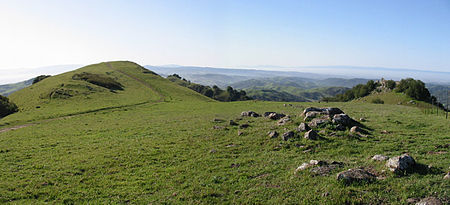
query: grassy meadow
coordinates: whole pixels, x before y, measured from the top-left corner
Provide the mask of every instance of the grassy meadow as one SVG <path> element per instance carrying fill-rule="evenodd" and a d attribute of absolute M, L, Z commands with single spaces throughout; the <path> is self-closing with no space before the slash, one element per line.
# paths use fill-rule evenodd
<path fill-rule="evenodd" d="M 124 86 L 124 90 L 116 93 L 105 90 L 86 95 L 79 95 L 66 99 L 42 99 L 37 96 L 24 98 L 37 90 L 44 94 L 65 81 L 75 85 L 89 85 L 69 79 L 74 73 L 51 77 L 10 96 L 23 110 L 0 120 L 0 129 L 27 123 L 35 123 L 30 126 L 0 133 L 0 203 L 24 204 L 59 203 L 68 204 L 255 204 L 405 204 L 408 198 L 421 198 L 432 196 L 448 200 L 450 185 L 443 177 L 449 170 L 450 121 L 441 116 L 426 114 L 417 107 L 393 104 L 376 104 L 360 101 L 344 103 L 293 103 L 290 107 L 278 102 L 245 101 L 224 103 L 210 100 L 188 89 L 176 85 L 158 76 L 140 73 L 139 69 L 127 69 L 128 63 L 119 62 L 110 67 L 106 64 L 99 64 L 101 71 L 87 67 L 73 72 L 109 73 Z M 338 107 L 354 119 L 366 118 L 364 125 L 370 129 L 369 137 L 350 137 L 347 131 L 338 132 L 339 136 L 331 136 L 329 132 L 321 133 L 322 139 L 313 141 L 302 138 L 303 133 L 297 133 L 297 137 L 288 141 L 268 137 L 266 132 L 275 130 L 282 134 L 287 130 L 294 130 L 303 120 L 301 113 L 308 106 L 327 107 Z M 408 152 L 421 165 L 432 167 L 426 171 L 418 171 L 400 177 L 389 172 L 384 162 L 371 161 L 371 157 L 376 154 L 395 156 Z M 379 174 L 380 179 L 372 183 L 345 185 L 335 180 L 338 172 L 360 166 Z M 308 170 L 294 174 L 295 168 L 312 159 L 340 161 L 345 164 L 327 176 L 312 176 Z M 275 121 L 266 118 L 241 117 L 240 112 L 250 110 L 262 114 L 268 110 L 290 115 L 294 121 L 282 126 L 277 126 Z M 229 119 L 241 124 L 247 123 L 251 126 L 246 129 L 228 125 Z M 213 129 L 215 125 L 226 129 Z"/>

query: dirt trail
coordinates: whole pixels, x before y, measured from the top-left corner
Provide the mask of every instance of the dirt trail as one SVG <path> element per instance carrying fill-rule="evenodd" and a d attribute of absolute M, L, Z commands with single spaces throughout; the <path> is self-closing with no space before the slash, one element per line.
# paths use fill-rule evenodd
<path fill-rule="evenodd" d="M 126 105 L 111 107 L 103 108 L 92 110 L 87 111 L 80 113 L 55 118 L 47 119 L 31 123 L 23 124 L 24 125 L 19 125 L 7 128 L 0 129 L 0 133 L 6 132 L 23 128 L 43 123 L 48 122 L 55 120 L 64 119 L 72 117 L 90 113 L 108 110 L 122 108 L 140 105 L 149 103 L 152 104 L 163 102 L 165 98 L 165 96 L 163 95 L 155 89 L 149 84 L 143 80 L 134 76 L 114 68 L 112 66 L 110 63 L 106 63 L 107 66 L 112 69 L 122 74 L 139 82 L 146 87 L 150 89 L 154 92 L 159 96 L 158 100 L 153 102 L 149 102 L 139 103 L 131 105 Z"/>

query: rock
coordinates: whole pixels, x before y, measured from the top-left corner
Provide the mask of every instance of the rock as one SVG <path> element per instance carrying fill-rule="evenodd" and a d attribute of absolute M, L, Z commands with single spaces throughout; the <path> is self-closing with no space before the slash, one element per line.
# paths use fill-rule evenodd
<path fill-rule="evenodd" d="M 444 179 L 448 179 L 446 180 L 450 179 L 450 172 L 446 172 L 448 173 L 442 178 Z"/>
<path fill-rule="evenodd" d="M 209 153 L 216 153 L 217 151 L 215 149 L 211 149 Z"/>
<path fill-rule="evenodd" d="M 311 163 L 304 163 L 298 167 L 295 171 L 295 173 L 299 173 L 298 172 L 306 169 L 314 165 L 310 164 Z"/>
<path fill-rule="evenodd" d="M 415 161 L 412 157 L 407 154 L 402 154 L 404 155 L 394 157 L 389 159 L 386 164 L 387 167 L 393 172 L 400 172 L 405 171 L 409 169 L 413 166 L 415 165 Z"/>
<path fill-rule="evenodd" d="M 329 119 L 325 118 L 316 118 L 314 119 L 309 123 L 308 124 L 309 127 L 316 127 L 326 124 L 330 122 Z"/>
<path fill-rule="evenodd" d="M 313 130 L 309 130 L 311 131 L 306 132 L 304 136 L 305 139 L 315 140 L 319 137 L 317 133 Z"/>
<path fill-rule="evenodd" d="M 265 117 L 269 117 L 270 114 L 275 113 L 277 112 L 266 112 L 262 115 Z"/>
<path fill-rule="evenodd" d="M 331 107 L 327 108 L 323 108 L 323 113 L 324 113 L 331 117 L 332 116 L 336 115 L 337 114 L 344 114 L 344 112 L 338 108 L 334 108 Z"/>
<path fill-rule="evenodd" d="M 384 134 L 390 134 L 390 132 L 386 130 L 383 130 L 379 133 Z"/>
<path fill-rule="evenodd" d="M 389 157 L 388 156 L 380 155 L 374 155 L 372 158 L 372 160 L 379 161 L 385 161 L 389 159 Z"/>
<path fill-rule="evenodd" d="M 269 133 L 268 131 L 268 136 L 272 138 L 274 138 L 278 137 L 279 133 L 278 135 L 278 132 L 274 131 L 270 131 Z"/>
<path fill-rule="evenodd" d="M 418 205 L 442 205 L 442 203 L 438 198 L 434 197 L 429 197 L 425 198 L 421 200 L 417 203 L 415 204 Z"/>
<path fill-rule="evenodd" d="M 309 111 L 311 112 L 307 112 L 305 116 L 304 121 L 306 121 L 310 119 L 312 119 L 322 114 L 321 112 L 313 111 Z"/>
<path fill-rule="evenodd" d="M 303 111 L 302 115 L 305 116 L 306 114 L 307 113 L 312 111 L 321 112 L 323 111 L 321 108 L 309 107 L 307 108 Z"/>
<path fill-rule="evenodd" d="M 341 166 L 337 164 L 331 164 L 329 165 L 325 165 L 318 167 L 312 168 L 310 171 L 312 174 L 318 176 L 316 175 L 324 176 L 329 175 L 331 172 L 332 171 L 337 168 Z"/>
<path fill-rule="evenodd" d="M 324 193 L 323 192 L 321 196 L 323 197 L 326 197 L 330 195 L 330 193 L 329 192 L 325 192 Z"/>
<path fill-rule="evenodd" d="M 288 117 L 285 117 L 281 119 L 277 122 L 278 127 L 279 126 L 280 126 L 284 125 L 292 120 Z"/>
<path fill-rule="evenodd" d="M 251 125 L 247 124 L 243 124 L 239 126 L 240 128 L 244 129 L 249 127 Z"/>
<path fill-rule="evenodd" d="M 212 121 L 218 123 L 226 121 L 225 120 L 217 118 L 214 118 Z"/>
<path fill-rule="evenodd" d="M 416 198 L 409 198 L 405 201 L 409 204 L 413 204 L 417 203 L 420 199 Z"/>
<path fill-rule="evenodd" d="M 287 131 L 289 132 L 285 132 L 282 136 L 282 140 L 287 141 L 289 139 L 294 137 L 295 135 L 295 133 L 291 131 Z"/>
<path fill-rule="evenodd" d="M 238 136 L 240 136 L 244 134 L 242 131 L 238 131 Z"/>
<path fill-rule="evenodd" d="M 302 132 L 311 130 L 311 128 L 305 123 L 300 123 L 300 124 L 297 129 L 297 131 Z"/>
<path fill-rule="evenodd" d="M 357 126 L 353 126 L 350 130 L 351 133 L 359 133 L 364 131 L 359 127 Z"/>
<path fill-rule="evenodd" d="M 356 182 L 371 182 L 375 180 L 376 180 L 376 176 L 373 174 L 365 170 L 361 169 L 349 169 L 349 170 L 341 172 L 337 174 L 337 180 L 344 182 L 346 184 L 350 184 Z"/>
<path fill-rule="evenodd" d="M 319 160 L 310 160 L 309 164 L 314 165 L 319 165 L 320 166 L 328 164 L 327 162 Z"/>
<path fill-rule="evenodd" d="M 239 124 L 235 122 L 232 120 L 231 119 L 229 123 L 231 126 L 235 126 L 239 125 Z"/>
<path fill-rule="evenodd" d="M 367 120 L 364 118 L 360 118 L 360 122 L 365 122 Z"/>
<path fill-rule="evenodd" d="M 345 131 L 346 129 L 347 128 L 343 125 L 340 124 L 336 125 L 335 130 L 340 131 Z"/>
<path fill-rule="evenodd" d="M 352 119 L 346 114 L 335 114 L 333 117 L 332 121 L 334 124 L 338 124 L 346 126 L 350 125 L 352 123 Z"/>
<path fill-rule="evenodd" d="M 246 117 L 259 117 L 260 115 L 255 112 L 251 111 L 245 111 L 241 113 L 241 116 Z"/>
<path fill-rule="evenodd" d="M 277 120 L 282 118 L 286 116 L 285 114 L 277 113 L 273 112 L 275 113 L 270 113 L 268 116 L 269 119 L 273 120 Z"/>

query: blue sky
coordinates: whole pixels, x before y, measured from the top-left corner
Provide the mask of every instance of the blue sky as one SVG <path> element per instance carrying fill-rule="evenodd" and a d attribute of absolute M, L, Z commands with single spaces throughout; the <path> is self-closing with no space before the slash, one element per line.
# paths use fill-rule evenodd
<path fill-rule="evenodd" d="M 416 0 L 338 1 L 334 0 L 288 1 L 236 1 L 228 0 L 218 1 L 208 0 L 176 1 L 168 0 L 154 1 L 48 0 L 32 1 L 14 0 L 0 0 L 0 57 L 0 69 L 19 69 L 61 64 L 87 64 L 113 60 L 130 60 L 142 64 L 160 65 L 169 64 L 228 67 L 248 67 L 265 65 L 291 67 L 300 66 L 334 66 L 339 65 L 402 68 L 450 72 L 450 0 Z"/>

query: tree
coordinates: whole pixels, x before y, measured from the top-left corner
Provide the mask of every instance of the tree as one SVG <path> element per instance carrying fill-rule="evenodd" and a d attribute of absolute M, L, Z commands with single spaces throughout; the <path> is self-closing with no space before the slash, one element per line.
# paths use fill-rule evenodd
<path fill-rule="evenodd" d="M 0 96 L 0 118 L 8 115 L 18 111 L 18 107 L 14 103 L 10 102 L 8 98 L 1 95 Z"/>

